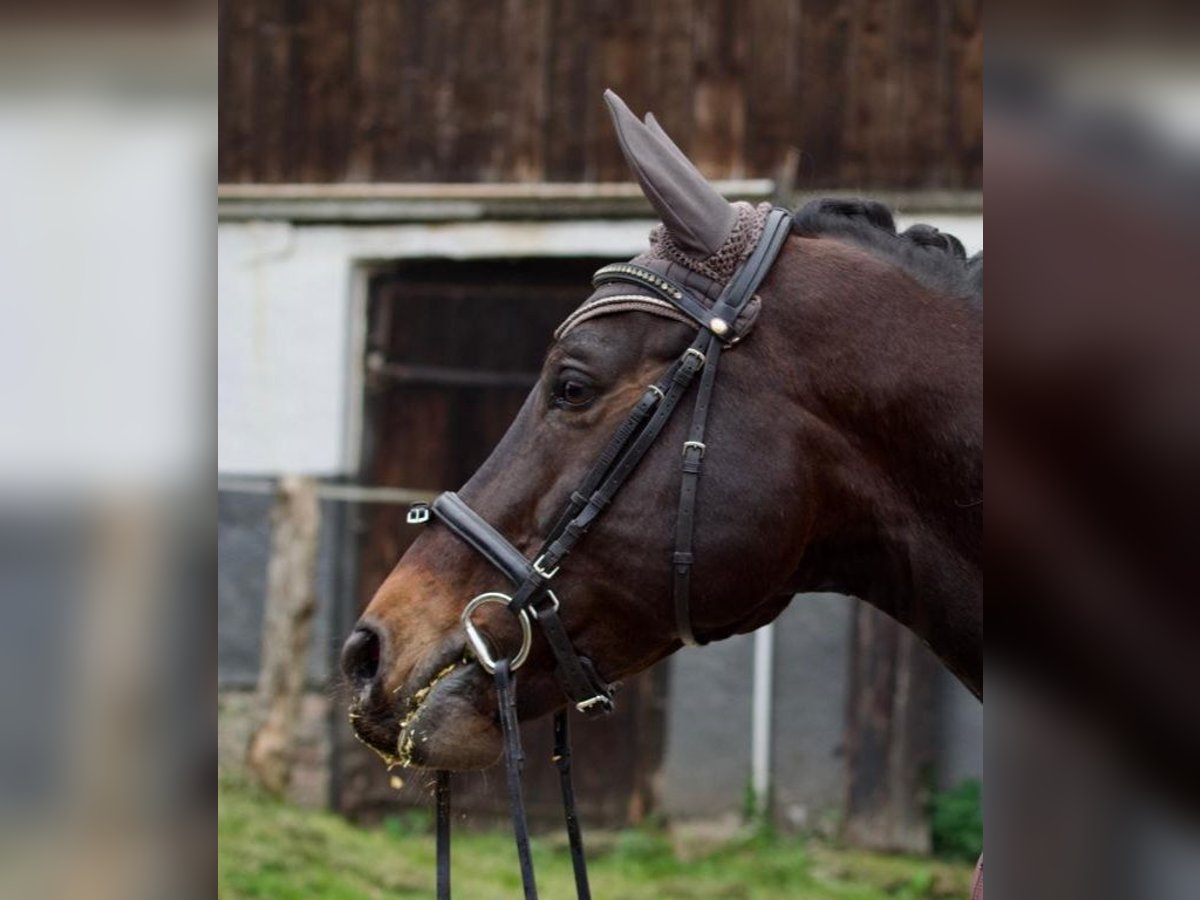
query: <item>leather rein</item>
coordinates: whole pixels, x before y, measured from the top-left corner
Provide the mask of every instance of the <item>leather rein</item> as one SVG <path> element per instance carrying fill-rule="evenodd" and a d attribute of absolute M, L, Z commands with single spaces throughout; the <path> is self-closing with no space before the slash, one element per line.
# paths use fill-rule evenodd
<path fill-rule="evenodd" d="M 658 437 L 699 375 L 699 382 L 687 437 L 682 447 L 681 481 L 672 560 L 674 608 L 678 637 L 685 645 L 698 646 L 690 618 L 690 589 L 697 490 L 706 448 L 704 438 L 721 353 L 743 338 L 748 325 L 740 333 L 736 323 L 771 268 L 790 232 L 791 213 L 777 207 L 769 212 L 759 241 L 710 307 L 697 298 L 691 288 L 648 267 L 626 262 L 605 266 L 592 279 L 596 287 L 612 283 L 632 284 L 653 292 L 647 303 L 669 303 L 670 317 L 687 321 L 698 328 L 697 336 L 654 385 L 650 385 L 608 441 L 567 504 L 532 562 L 454 492 L 444 492 L 430 504 L 415 504 L 406 519 L 416 525 L 436 519 L 498 569 L 513 585 L 512 593 L 488 592 L 468 602 L 461 616 L 471 652 L 495 681 L 503 737 L 507 786 L 526 900 L 536 900 L 537 895 L 520 777 L 523 759 L 516 713 L 514 672 L 527 660 L 536 622 L 556 659 L 559 683 L 578 711 L 592 717 L 613 711 L 613 686 L 600 675 L 591 660 L 577 652 L 559 615 L 560 603 L 550 586 L 563 561 L 606 509 Z M 566 709 L 554 715 L 554 760 L 559 772 L 578 898 L 591 898 L 570 770 L 571 757 Z M 471 620 L 477 608 L 487 603 L 503 604 L 518 620 L 522 634 L 521 648 L 510 658 L 494 659 L 491 645 Z M 442 900 L 450 898 L 450 778 L 443 770 L 436 777 L 437 835 L 437 897 Z"/>

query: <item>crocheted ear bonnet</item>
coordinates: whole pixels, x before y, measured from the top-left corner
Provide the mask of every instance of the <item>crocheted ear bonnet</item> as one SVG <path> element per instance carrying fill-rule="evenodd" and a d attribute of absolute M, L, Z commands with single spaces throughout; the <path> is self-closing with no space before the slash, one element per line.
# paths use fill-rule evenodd
<path fill-rule="evenodd" d="M 762 234 L 767 215 L 772 208 L 770 203 L 761 203 L 756 206 L 743 201 L 732 203 L 737 215 L 736 221 L 725 243 L 712 255 L 700 259 L 691 255 L 677 243 L 664 225 L 656 226 L 650 233 L 651 249 L 644 259 L 660 259 L 675 263 L 722 284 L 726 283 L 755 247 Z"/>
<path fill-rule="evenodd" d="M 735 223 L 726 241 L 712 255 L 697 258 L 678 243 L 664 225 L 658 225 L 650 232 L 650 250 L 635 258 L 633 262 L 652 269 L 685 285 L 699 295 L 715 301 L 721 290 L 753 250 L 762 234 L 767 214 L 772 207 L 768 202 L 755 205 L 740 201 L 732 204 L 736 214 Z M 632 284 L 614 284 L 600 287 L 585 303 L 571 314 L 555 331 L 555 339 L 561 338 L 578 324 L 601 315 L 633 311 L 649 313 L 690 325 L 695 323 L 671 304 Z M 746 333 L 759 311 L 760 303 L 756 297 L 746 308 L 738 323 L 742 333 Z"/>

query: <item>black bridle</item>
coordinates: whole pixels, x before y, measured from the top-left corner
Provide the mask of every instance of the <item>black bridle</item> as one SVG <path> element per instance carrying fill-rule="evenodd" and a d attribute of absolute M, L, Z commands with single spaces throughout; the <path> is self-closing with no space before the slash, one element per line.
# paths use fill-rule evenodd
<path fill-rule="evenodd" d="M 604 680 L 590 660 L 576 651 L 559 615 L 560 602 L 549 586 L 563 561 L 609 505 L 661 433 L 696 378 L 700 376 L 690 426 L 682 450 L 681 483 L 672 560 L 674 609 L 679 639 L 686 645 L 697 645 L 690 614 L 690 588 L 697 489 L 706 448 L 704 439 L 720 354 L 743 338 L 749 326 L 738 322 L 780 252 L 790 230 L 791 216 L 785 209 L 771 209 L 757 245 L 709 307 L 691 286 L 649 267 L 625 262 L 601 268 L 592 279 L 597 287 L 616 282 L 637 285 L 698 326 L 698 336 L 655 384 L 649 386 L 603 449 L 570 499 L 532 562 L 452 491 L 439 495 L 431 505 L 418 504 L 409 511 L 409 523 L 427 523 L 431 514 L 506 576 L 515 587 L 512 593 L 489 592 L 473 598 L 461 616 L 473 654 L 495 680 L 513 822 L 526 899 L 537 898 L 520 778 L 523 761 L 515 705 L 515 672 L 525 660 L 531 647 L 533 623 L 538 623 L 555 658 L 559 682 L 577 709 L 590 717 L 611 712 L 613 686 Z M 590 894 L 570 772 L 569 732 L 566 710 L 556 713 L 554 762 L 558 765 L 578 896 L 589 899 Z M 512 658 L 494 659 L 489 643 L 472 622 L 473 612 L 485 603 L 501 603 L 518 618 L 522 632 L 522 646 Z M 450 785 L 448 772 L 437 773 L 438 898 L 450 897 Z"/>

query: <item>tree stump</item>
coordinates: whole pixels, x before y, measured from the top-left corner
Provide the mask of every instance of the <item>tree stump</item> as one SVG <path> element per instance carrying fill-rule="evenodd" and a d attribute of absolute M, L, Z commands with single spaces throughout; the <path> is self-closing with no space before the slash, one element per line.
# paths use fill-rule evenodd
<path fill-rule="evenodd" d="M 249 774 L 263 789 L 281 796 L 288 788 L 291 778 L 295 724 L 300 716 L 316 601 L 316 570 L 319 528 L 319 511 L 315 480 L 306 477 L 286 476 L 281 479 L 272 516 L 272 538 L 263 621 L 261 662 L 256 696 L 256 723 L 249 741 L 246 761 Z"/>

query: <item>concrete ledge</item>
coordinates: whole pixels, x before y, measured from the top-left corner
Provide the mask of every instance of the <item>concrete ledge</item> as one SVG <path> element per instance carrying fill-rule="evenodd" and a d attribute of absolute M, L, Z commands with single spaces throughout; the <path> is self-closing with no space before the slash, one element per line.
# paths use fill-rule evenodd
<path fill-rule="evenodd" d="M 217 185 L 218 221 L 281 220 L 296 222 L 411 222 L 522 219 L 653 218 L 650 208 L 636 183 L 606 183 L 457 184 L 231 184 Z M 775 189 L 774 181 L 761 179 L 714 182 L 718 190 L 731 199 L 757 201 L 771 199 Z"/>
<path fill-rule="evenodd" d="M 924 216 L 943 214 L 969 216 L 981 216 L 983 211 L 983 192 L 976 190 L 931 190 L 897 191 L 862 189 L 829 188 L 822 190 L 808 190 L 794 193 L 791 208 L 795 209 L 812 199 L 825 198 L 859 198 L 875 200 L 886 205 L 897 215 Z"/>
<path fill-rule="evenodd" d="M 382 223 L 467 221 L 517 219 L 536 220 L 630 218 L 655 218 L 636 183 L 615 183 L 443 184 L 362 183 L 358 184 L 222 184 L 217 187 L 218 221 L 278 220 L 301 223 Z M 871 197 L 902 213 L 980 214 L 983 202 L 982 191 L 879 191 L 834 188 L 793 193 L 791 207 L 817 197 Z M 714 181 L 714 186 L 729 199 L 755 202 L 776 199 L 776 183 L 768 179 Z"/>

